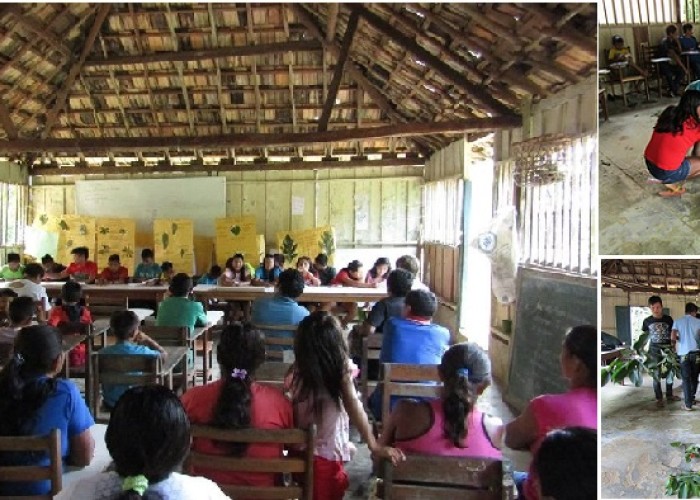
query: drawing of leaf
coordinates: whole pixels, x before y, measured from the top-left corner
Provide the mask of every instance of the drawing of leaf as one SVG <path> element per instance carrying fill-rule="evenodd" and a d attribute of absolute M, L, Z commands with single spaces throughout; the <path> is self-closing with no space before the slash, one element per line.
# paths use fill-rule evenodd
<path fill-rule="evenodd" d="M 332 233 L 329 231 L 324 231 L 321 236 L 321 241 L 318 242 L 318 245 L 321 250 L 330 257 L 335 251 L 334 240 Z"/>
<path fill-rule="evenodd" d="M 88 235 L 88 230 L 86 225 L 82 224 L 81 224 L 79 228 L 79 230 L 80 234 L 84 236 Z"/>
<path fill-rule="evenodd" d="M 69 230 L 69 227 L 65 220 L 61 219 L 60 223 L 59 221 L 59 226 L 62 230 L 67 231 Z"/>
<path fill-rule="evenodd" d="M 123 235 L 127 233 L 126 229 L 122 228 L 118 230 L 119 234 Z"/>
<path fill-rule="evenodd" d="M 167 233 L 163 233 L 161 238 L 164 250 L 165 249 L 167 249 L 169 244 L 169 236 Z"/>
<path fill-rule="evenodd" d="M 66 247 L 69 248 L 73 246 L 73 240 L 68 240 L 66 243 Z"/>
<path fill-rule="evenodd" d="M 39 218 L 40 221 L 42 225 L 44 225 L 48 222 L 49 218 L 47 214 L 42 214 Z"/>
<path fill-rule="evenodd" d="M 230 228 L 230 232 L 235 236 L 237 236 L 240 234 L 241 230 L 240 226 L 236 225 Z"/>
<path fill-rule="evenodd" d="M 110 231 L 111 230 L 107 227 L 101 227 L 103 226 L 99 227 L 99 232 L 104 235 L 109 233 Z"/>
<path fill-rule="evenodd" d="M 180 257 L 183 258 L 184 258 L 185 253 L 185 249 L 183 248 L 181 248 L 180 251 Z"/>
<path fill-rule="evenodd" d="M 126 246 L 122 249 L 122 253 L 125 257 L 130 258 L 134 257 L 133 256 L 133 251 L 130 247 Z"/>
<path fill-rule="evenodd" d="M 171 230 L 172 228 L 172 233 L 174 236 L 178 228 L 178 225 L 176 223 L 172 223 Z"/>
<path fill-rule="evenodd" d="M 285 257 L 285 261 L 292 262 L 298 255 L 296 251 L 298 245 L 294 241 L 288 233 L 284 239 L 280 248 L 281 252 Z"/>

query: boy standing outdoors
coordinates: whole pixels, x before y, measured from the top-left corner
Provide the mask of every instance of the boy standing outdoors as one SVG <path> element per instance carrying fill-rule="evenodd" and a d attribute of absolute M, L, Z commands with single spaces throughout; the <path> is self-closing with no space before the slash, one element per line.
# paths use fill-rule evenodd
<path fill-rule="evenodd" d="M 643 320 L 642 331 L 649 334 L 649 354 L 651 358 L 658 362 L 663 356 L 665 350 L 669 349 L 673 350 L 675 342 L 673 341 L 671 333 L 674 323 L 672 317 L 663 313 L 663 306 L 662 299 L 658 296 L 652 296 L 647 300 L 653 314 Z M 664 401 L 661 386 L 662 373 L 657 369 L 657 379 L 653 381 L 653 385 L 657 407 L 662 408 L 664 405 Z M 673 386 L 673 379 L 669 377 L 673 372 L 662 375 L 666 380 L 666 399 L 668 402 L 679 401 L 680 397 L 674 396 L 672 392 Z"/>
<path fill-rule="evenodd" d="M 675 321 L 672 328 L 672 341 L 675 341 L 677 346 L 677 353 L 680 358 L 680 363 L 683 393 L 685 403 L 683 409 L 687 411 L 691 411 L 697 388 L 698 382 L 698 372 L 697 357 L 700 353 L 699 349 L 700 331 L 700 319 L 696 318 L 698 307 L 693 303 L 687 303 L 685 307 L 685 316 Z"/>

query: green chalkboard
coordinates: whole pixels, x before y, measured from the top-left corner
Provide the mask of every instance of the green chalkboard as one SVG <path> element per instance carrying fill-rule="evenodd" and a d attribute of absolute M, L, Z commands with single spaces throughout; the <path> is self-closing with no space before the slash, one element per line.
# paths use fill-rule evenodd
<path fill-rule="evenodd" d="M 559 358 L 563 339 L 567 330 L 574 326 L 584 324 L 597 325 L 597 280 L 567 276 L 562 274 L 525 268 L 521 268 L 519 272 L 515 328 L 512 340 L 512 349 L 508 385 L 505 395 L 505 400 L 516 408 L 522 410 L 532 398 L 540 394 L 564 392 L 567 388 L 567 382 L 561 375 Z"/>

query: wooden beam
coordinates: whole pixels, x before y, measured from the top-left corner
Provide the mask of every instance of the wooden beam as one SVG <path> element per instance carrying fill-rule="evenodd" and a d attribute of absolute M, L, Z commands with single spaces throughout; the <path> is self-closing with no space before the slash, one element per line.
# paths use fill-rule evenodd
<path fill-rule="evenodd" d="M 111 175 L 161 173 L 186 172 L 190 173 L 231 171 L 235 172 L 252 171 L 293 170 L 301 170 L 336 169 L 366 167 L 410 167 L 420 169 L 425 167 L 425 159 L 419 158 L 389 158 L 377 160 L 321 161 L 305 161 L 271 162 L 265 164 L 247 163 L 195 166 L 185 165 L 180 166 L 174 165 L 160 165 L 152 167 L 133 167 L 129 166 L 121 167 L 64 167 L 60 168 L 35 166 L 31 169 L 31 175 L 36 176 L 69 175 Z"/>
<path fill-rule="evenodd" d="M 79 75 L 103 24 L 112 7 L 112 4 L 103 4 L 99 9 L 95 17 L 95 20 L 86 38 L 80 55 L 78 59 L 71 67 L 69 72 L 60 89 L 57 93 L 55 104 L 47 114 L 46 121 L 46 125 L 42 133 L 42 137 L 47 137 L 51 129 L 57 121 L 58 115 L 65 105 L 67 97 L 75 80 Z"/>
<path fill-rule="evenodd" d="M 359 14 L 357 11 L 353 11 L 350 16 L 344 36 L 343 41 L 326 99 L 319 122 L 318 131 L 326 131 L 331 114 L 344 71 L 344 68 L 348 57 L 354 36 L 358 26 Z"/>
<path fill-rule="evenodd" d="M 428 123 L 400 123 L 384 126 L 356 129 L 347 129 L 322 132 L 292 133 L 233 133 L 221 135 L 199 136 L 84 138 L 58 139 L 19 139 L 8 141 L 0 141 L 0 154 L 16 154 L 36 151 L 62 153 L 122 151 L 161 151 L 165 149 L 184 150 L 241 147 L 294 146 L 312 143 L 326 143 L 351 141 L 361 139 L 374 139 L 390 137 L 419 137 L 423 135 L 442 134 L 461 134 L 471 132 L 482 132 L 521 127 L 522 123 L 521 117 L 511 116 L 496 117 Z"/>
<path fill-rule="evenodd" d="M 339 11 L 340 3 L 326 3 L 328 15 L 325 40 L 329 43 L 333 42 L 335 37 L 337 21 Z"/>
<path fill-rule="evenodd" d="M 11 118 L 9 109 L 3 98 L 0 98 L 0 123 L 9 139 L 17 139 L 18 135 L 17 129 Z"/>
<path fill-rule="evenodd" d="M 412 39 L 406 36 L 374 13 L 358 4 L 349 4 L 348 8 L 359 12 L 364 20 L 378 31 L 391 39 L 405 50 L 411 53 L 443 77 L 466 93 L 487 110 L 493 113 L 505 116 L 516 114 L 512 110 L 492 97 L 486 88 L 470 83 L 463 75 L 429 52 Z"/>
<path fill-rule="evenodd" d="M 31 20 L 25 16 L 22 10 L 21 4 L 10 4 L 7 12 L 11 13 L 19 24 L 31 32 L 37 37 L 41 39 L 54 49 L 68 58 L 72 57 L 72 53 L 71 49 L 64 45 L 60 39 L 49 31 L 46 26 L 39 27 Z"/>
<path fill-rule="evenodd" d="M 167 62 L 183 62 L 207 60 L 220 58 L 263 55 L 291 51 L 316 51 L 321 50 L 321 44 L 316 41 L 301 40 L 303 41 L 293 41 L 254 45 L 226 47 L 211 49 L 175 52 L 160 52 L 151 54 L 113 57 L 106 59 L 92 59 L 85 62 L 85 67 L 119 66 Z"/>
<path fill-rule="evenodd" d="M 254 57 L 251 61 L 252 69 L 252 75 L 254 87 L 255 103 L 256 111 L 255 115 L 256 123 L 256 132 L 261 133 L 261 101 L 262 103 L 259 81 L 257 71 L 257 63 Z M 254 29 L 253 27 L 254 19 L 252 12 L 252 7 L 250 3 L 246 3 L 246 11 L 248 44 L 252 46 L 256 46 L 256 39 Z M 267 150 L 265 146 L 261 152 L 261 157 L 267 157 Z"/>

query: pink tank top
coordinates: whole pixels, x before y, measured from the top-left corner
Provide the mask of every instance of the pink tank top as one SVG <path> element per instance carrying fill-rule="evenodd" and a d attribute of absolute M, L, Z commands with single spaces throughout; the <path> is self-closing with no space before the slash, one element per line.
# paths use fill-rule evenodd
<path fill-rule="evenodd" d="M 530 450 L 533 456 L 539 448 L 542 441 L 547 433 L 552 430 L 575 426 L 598 429 L 597 392 L 592 388 L 576 388 L 566 393 L 543 395 L 533 399 L 530 403 L 530 407 L 535 417 L 537 423 L 538 439 L 531 445 Z M 539 498 L 534 480 L 536 475 L 534 468 L 531 462 L 528 478 L 524 487 L 526 500 L 535 500 Z"/>
<path fill-rule="evenodd" d="M 467 417 L 467 436 L 463 442 L 464 448 L 455 447 L 451 440 L 445 437 L 443 427 L 444 420 L 441 400 L 435 400 L 428 403 L 432 411 L 433 425 L 423 434 L 413 439 L 397 441 L 393 445 L 405 452 L 444 456 L 479 457 L 501 459 L 503 453 L 492 444 L 484 428 L 483 421 L 484 415 L 475 408 Z"/>

